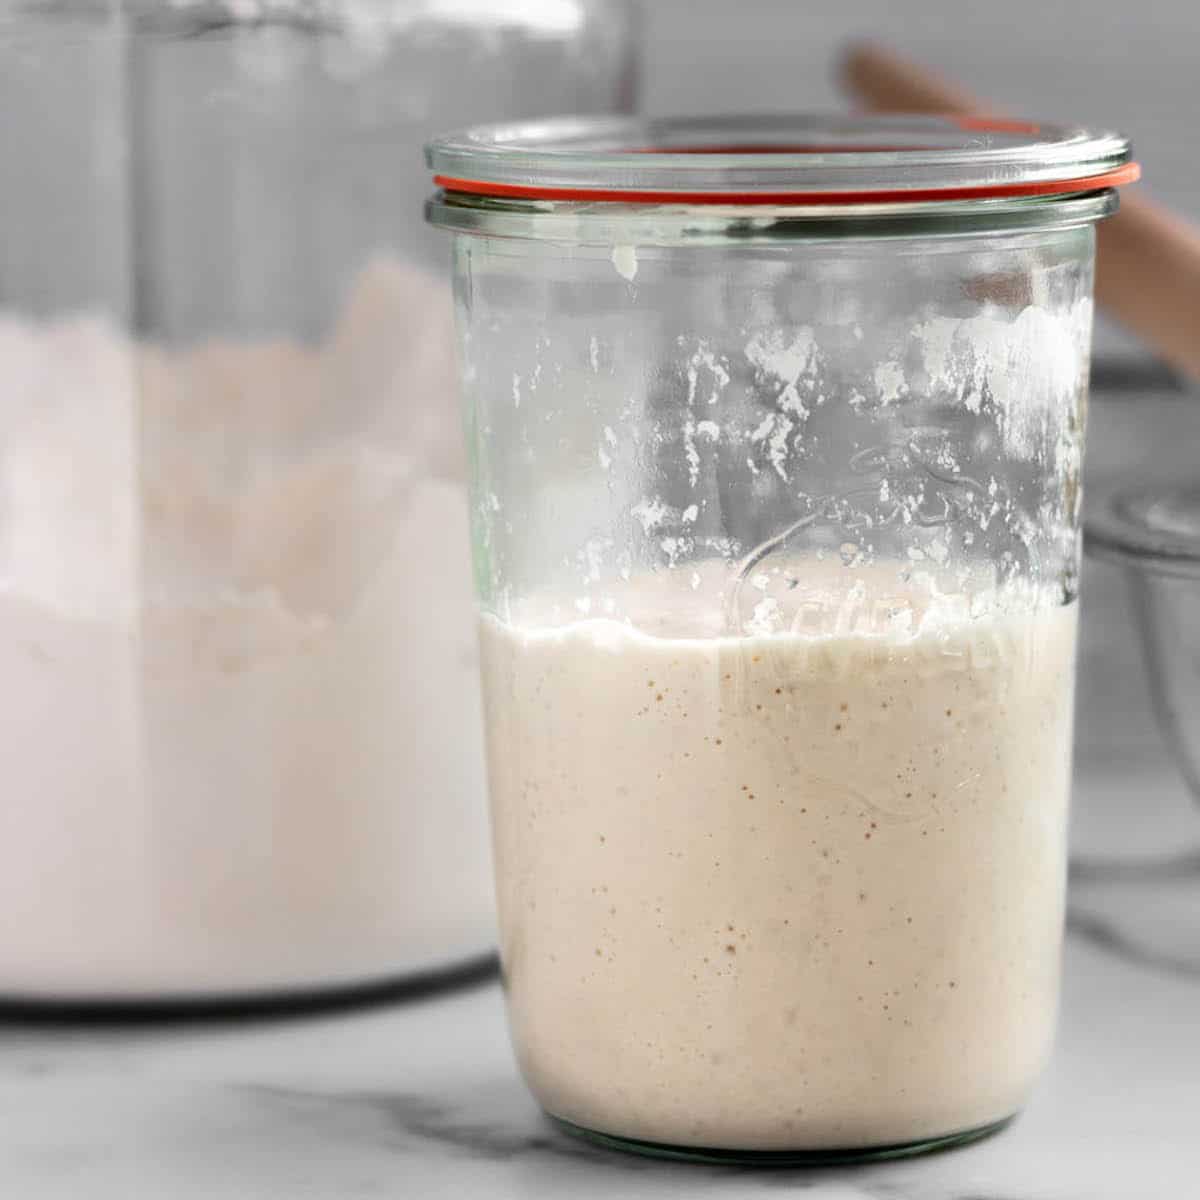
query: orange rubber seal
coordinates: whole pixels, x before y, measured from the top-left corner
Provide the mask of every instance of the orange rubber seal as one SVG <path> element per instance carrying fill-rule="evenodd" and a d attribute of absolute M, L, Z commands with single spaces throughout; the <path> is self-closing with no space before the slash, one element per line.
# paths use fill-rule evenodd
<path fill-rule="evenodd" d="M 644 204 L 817 206 L 822 205 L 885 204 L 1050 196 L 1095 191 L 1131 184 L 1141 177 L 1140 165 L 1132 161 L 1099 174 L 1063 179 L 933 188 L 763 192 L 686 191 L 563 187 L 485 182 L 435 175 L 434 184 L 448 192 L 500 198 L 578 202 L 608 202 Z"/>

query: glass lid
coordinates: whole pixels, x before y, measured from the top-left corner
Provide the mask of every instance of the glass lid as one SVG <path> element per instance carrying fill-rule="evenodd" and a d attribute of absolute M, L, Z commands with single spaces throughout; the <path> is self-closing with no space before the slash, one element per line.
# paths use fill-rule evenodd
<path fill-rule="evenodd" d="M 628 118 L 564 118 L 478 127 L 436 138 L 426 149 L 436 184 L 447 192 L 512 199 L 684 204 L 863 205 L 1063 196 L 1105 189 L 1134 181 L 1139 174 L 1128 139 L 1116 133 L 1032 122 L 956 116 L 800 116 L 649 120 Z"/>

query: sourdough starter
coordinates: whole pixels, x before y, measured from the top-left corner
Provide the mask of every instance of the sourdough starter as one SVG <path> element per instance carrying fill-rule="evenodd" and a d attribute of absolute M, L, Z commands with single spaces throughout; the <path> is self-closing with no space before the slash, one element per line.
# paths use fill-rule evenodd
<path fill-rule="evenodd" d="M 0 743 L 6 785 L 0 808 L 0 994 L 56 997 L 149 997 L 319 987 L 434 967 L 487 949 L 492 935 L 476 641 L 448 298 L 443 285 L 408 266 L 380 260 L 359 277 L 338 327 L 325 345 L 221 342 L 180 350 L 133 344 L 98 316 L 42 324 L 0 319 L 0 370 L 4 378 L 0 464 L 0 666 L 5 698 Z"/>
<path fill-rule="evenodd" d="M 720 605 L 708 612 L 682 570 L 628 585 L 620 620 L 564 617 L 573 607 L 544 599 L 519 607 L 509 622 L 483 621 L 484 681 L 503 951 L 515 1043 L 528 1082 L 549 1112 L 590 1129 L 663 1143 L 739 1149 L 794 1150 L 897 1144 L 986 1125 L 1016 1111 L 1048 1053 L 1057 1004 L 1072 710 L 1076 607 L 990 606 L 919 598 L 883 567 L 854 571 L 869 595 L 891 597 L 819 632 L 722 633 Z"/>

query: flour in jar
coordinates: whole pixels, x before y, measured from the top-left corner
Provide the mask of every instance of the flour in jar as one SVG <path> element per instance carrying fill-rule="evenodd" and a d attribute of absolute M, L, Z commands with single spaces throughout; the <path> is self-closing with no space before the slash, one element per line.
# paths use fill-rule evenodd
<path fill-rule="evenodd" d="M 620 619 L 573 619 L 569 598 L 535 597 L 516 605 L 506 621 L 484 617 L 482 647 L 502 944 L 514 1041 L 529 1084 L 551 1114 L 603 1133 L 683 1146 L 795 1151 L 905 1143 L 999 1121 L 1021 1106 L 1048 1052 L 1056 1013 L 1064 883 L 1076 606 L 991 603 L 922 591 L 898 564 L 844 569 L 796 561 L 797 609 L 825 613 L 824 629 L 729 632 L 721 563 L 680 571 L 633 579 L 614 604 Z"/>
<path fill-rule="evenodd" d="M 383 259 L 364 268 L 326 345 L 222 342 L 179 351 L 131 343 L 101 318 L 84 316 L 40 324 L 0 317 L 0 369 L 4 377 L 0 446 L 0 658 L 6 706 L 0 734 L 7 797 L 0 807 L 0 993 L 47 996 L 160 996 L 328 986 L 436 966 L 485 949 L 492 938 L 475 632 L 449 299 L 444 286 L 414 267 Z"/>

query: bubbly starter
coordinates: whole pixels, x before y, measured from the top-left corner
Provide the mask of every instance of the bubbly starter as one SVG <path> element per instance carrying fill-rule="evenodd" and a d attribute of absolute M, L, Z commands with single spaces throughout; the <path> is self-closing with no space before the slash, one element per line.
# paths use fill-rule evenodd
<path fill-rule="evenodd" d="M 984 1126 L 1016 1111 L 1048 1053 L 1057 1004 L 1072 710 L 1076 606 L 964 605 L 906 591 L 895 566 L 857 569 L 869 595 L 893 597 L 818 632 L 722 632 L 720 613 L 703 611 L 682 570 L 631 582 L 624 619 L 578 615 L 550 597 L 519 606 L 507 621 L 484 617 L 482 647 L 503 951 L 516 1044 L 527 1080 L 550 1113 L 593 1130 L 662 1143 L 757 1150 L 883 1146 Z M 801 583 L 827 569 L 798 563 Z"/>

